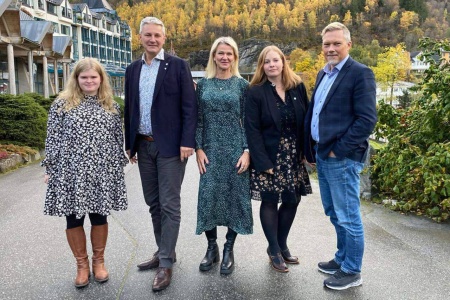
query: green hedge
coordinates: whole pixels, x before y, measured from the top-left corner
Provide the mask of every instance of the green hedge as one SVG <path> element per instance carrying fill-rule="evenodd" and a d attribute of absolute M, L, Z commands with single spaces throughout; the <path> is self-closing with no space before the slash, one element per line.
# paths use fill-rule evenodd
<path fill-rule="evenodd" d="M 114 96 L 114 100 L 118 103 L 120 107 L 122 119 L 124 116 L 124 100 L 120 97 Z"/>
<path fill-rule="evenodd" d="M 16 96 L 8 94 L 2 94 L 0 97 L 0 143 L 7 144 L 13 144 L 34 147 L 32 148 L 43 149 L 45 145 L 47 114 L 46 108 L 48 104 L 46 99 L 42 97 L 33 98 L 36 94 L 24 94 Z"/>

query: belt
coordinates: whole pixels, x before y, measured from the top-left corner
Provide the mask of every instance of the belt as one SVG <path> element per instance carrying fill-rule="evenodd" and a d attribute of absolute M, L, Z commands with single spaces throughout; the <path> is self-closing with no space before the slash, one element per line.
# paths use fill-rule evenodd
<path fill-rule="evenodd" d="M 150 142 L 154 142 L 154 138 L 152 136 L 140 135 L 142 139 L 143 139 Z"/>

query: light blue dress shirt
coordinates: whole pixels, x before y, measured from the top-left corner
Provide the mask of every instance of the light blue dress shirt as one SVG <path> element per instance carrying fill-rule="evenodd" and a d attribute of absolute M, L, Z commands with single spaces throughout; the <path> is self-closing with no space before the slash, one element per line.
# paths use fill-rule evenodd
<path fill-rule="evenodd" d="M 322 69 L 325 73 L 322 79 L 316 90 L 314 98 L 314 105 L 312 118 L 311 123 L 311 134 L 313 139 L 317 142 L 319 142 L 319 116 L 331 87 L 336 79 L 339 72 L 348 59 L 349 55 L 339 63 L 330 71 L 330 65 L 328 64 Z"/>
<path fill-rule="evenodd" d="M 156 80 L 158 73 L 160 62 L 164 60 L 164 49 L 161 49 L 159 53 L 153 58 L 150 64 L 147 64 L 145 60 L 145 53 L 143 54 L 142 59 L 142 68 L 140 74 L 139 82 L 140 116 L 140 122 L 138 132 L 143 135 L 152 136 L 151 115 L 151 110 L 153 99 Z"/>

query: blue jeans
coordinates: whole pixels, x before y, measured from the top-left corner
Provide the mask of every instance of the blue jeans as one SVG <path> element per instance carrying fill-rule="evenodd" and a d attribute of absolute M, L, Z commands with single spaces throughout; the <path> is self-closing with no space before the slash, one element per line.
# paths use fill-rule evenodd
<path fill-rule="evenodd" d="M 320 159 L 317 155 L 316 159 L 319 183 L 323 207 L 326 215 L 330 217 L 330 221 L 334 225 L 337 236 L 337 250 L 334 260 L 341 265 L 341 270 L 347 273 L 354 274 L 361 272 L 363 254 L 364 252 L 364 231 L 360 211 L 360 201 L 359 197 L 360 189 L 360 173 L 364 167 L 363 163 L 357 162 L 346 158 L 339 160 L 336 158 L 329 157 L 325 160 Z"/>

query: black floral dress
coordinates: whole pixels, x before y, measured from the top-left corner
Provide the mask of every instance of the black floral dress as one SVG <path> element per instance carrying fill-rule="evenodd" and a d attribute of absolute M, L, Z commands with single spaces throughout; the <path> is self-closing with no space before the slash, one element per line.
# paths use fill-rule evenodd
<path fill-rule="evenodd" d="M 299 159 L 298 150 L 296 145 L 297 135 L 297 129 L 295 112 L 292 100 L 288 92 L 286 94 L 284 103 L 273 86 L 273 92 L 276 99 L 281 118 L 281 136 L 273 175 L 265 172 L 258 172 L 252 168 L 251 173 L 251 191 L 253 200 L 264 201 L 274 201 L 290 203 L 298 203 L 302 197 L 312 193 L 312 189 L 307 171 L 304 165 Z M 261 198 L 261 192 L 275 197 Z"/>
<path fill-rule="evenodd" d="M 65 216 L 75 214 L 78 219 L 89 213 L 95 213 L 103 215 L 109 215 L 111 210 L 127 210 L 127 199 L 123 168 L 128 162 L 123 149 L 123 132 L 120 114 L 113 114 L 105 111 L 98 102 L 97 96 L 86 96 L 77 107 L 67 111 L 62 110 L 65 100 L 59 98 L 52 104 L 49 113 L 46 143 L 46 156 L 41 165 L 46 167 L 46 172 L 49 176 L 44 208 L 44 214 L 55 216 Z M 117 111 L 119 111 L 119 105 L 115 104 Z"/>

